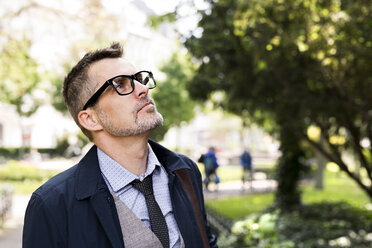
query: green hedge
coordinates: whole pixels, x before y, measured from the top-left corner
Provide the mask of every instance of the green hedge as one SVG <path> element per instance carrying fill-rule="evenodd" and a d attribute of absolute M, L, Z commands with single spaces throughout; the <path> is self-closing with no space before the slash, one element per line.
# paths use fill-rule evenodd
<path fill-rule="evenodd" d="M 251 215 L 244 220 L 238 221 L 234 224 L 231 230 L 232 234 L 227 236 L 221 235 L 219 238 L 220 247 L 248 247 L 277 248 L 316 248 L 341 247 L 364 248 L 372 247 L 372 212 L 366 209 L 358 208 L 342 202 L 336 203 L 328 203 L 327 202 L 302 206 L 295 211 L 291 213 L 281 215 L 277 209 L 271 212 Z"/>
<path fill-rule="evenodd" d="M 19 159 L 23 156 L 21 155 L 29 154 L 30 152 L 30 147 L 16 148 L 8 148 L 0 147 L 0 157 L 8 159 Z M 51 148 L 38 148 L 37 151 L 42 154 L 47 154 L 52 157 L 59 156 L 63 156 L 64 151 L 67 149 L 68 145 L 64 145 L 63 147 Z"/>
<path fill-rule="evenodd" d="M 18 159 L 20 156 L 22 148 L 23 150 L 24 153 L 28 153 L 30 152 L 30 148 L 29 147 L 19 148 L 8 148 L 0 147 L 0 157 L 11 159 Z"/>
<path fill-rule="evenodd" d="M 0 180 L 5 181 L 23 181 L 27 180 L 36 181 L 43 181 L 48 179 L 58 173 L 58 171 L 54 170 L 43 170 L 36 167 L 32 165 L 17 161 L 11 160 L 6 163 L 7 164 L 0 165 Z"/>

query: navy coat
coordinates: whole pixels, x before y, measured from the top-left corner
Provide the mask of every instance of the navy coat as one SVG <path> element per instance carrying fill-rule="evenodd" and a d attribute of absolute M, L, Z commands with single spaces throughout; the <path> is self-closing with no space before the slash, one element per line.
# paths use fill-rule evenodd
<path fill-rule="evenodd" d="M 45 248 L 64 247 L 75 248 L 96 247 L 102 248 L 109 247 L 120 248 L 124 247 L 123 238 L 115 204 L 100 171 L 97 155 L 97 149 L 94 145 L 78 164 L 63 172 L 51 179 L 34 192 L 29 202 L 26 212 L 23 233 L 23 248 Z M 191 202 L 181 183 L 175 175 L 173 171 L 187 168 L 195 190 L 205 223 L 208 237 L 211 247 L 217 247 L 215 236 L 211 234 L 209 225 L 206 218 L 200 173 L 195 163 L 186 157 L 170 151 L 153 141 L 149 140 L 151 146 L 158 159 L 167 171 L 169 179 L 169 187 L 174 214 L 178 226 L 187 247 L 193 248 L 202 247 L 202 241 Z"/>

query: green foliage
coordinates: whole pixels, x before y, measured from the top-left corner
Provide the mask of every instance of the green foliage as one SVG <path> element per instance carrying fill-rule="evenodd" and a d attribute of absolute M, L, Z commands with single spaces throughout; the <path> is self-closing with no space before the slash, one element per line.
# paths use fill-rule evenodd
<path fill-rule="evenodd" d="M 73 157 L 77 155 L 80 155 L 80 149 L 82 149 L 89 141 L 87 137 L 80 130 L 77 136 L 77 143 L 72 145 L 69 141 L 69 135 L 66 135 L 61 138 L 57 140 L 57 142 L 56 146 L 53 151 L 52 156 L 69 157 Z"/>
<path fill-rule="evenodd" d="M 55 150 L 56 154 L 61 155 L 59 156 L 63 156 L 65 153 L 67 149 L 70 145 L 68 140 L 68 136 L 66 136 L 62 137 L 63 138 L 57 140 L 57 144 Z"/>
<path fill-rule="evenodd" d="M 152 15 L 148 16 L 147 23 L 150 26 L 155 29 L 159 27 L 162 23 L 169 22 L 175 22 L 176 20 L 176 13 L 174 12 L 170 12 L 172 13 L 167 13 L 163 15 Z"/>
<path fill-rule="evenodd" d="M 24 163 L 12 160 L 11 160 L 6 163 L 2 165 L 0 165 L 0 180 L 9 181 L 23 181 L 27 180 L 34 181 L 43 181 L 48 179 L 55 175 L 58 171 L 52 170 L 43 170 L 29 164 Z"/>
<path fill-rule="evenodd" d="M 231 229 L 232 235 L 220 237 L 220 247 L 246 247 L 273 248 L 291 248 L 295 247 L 294 241 L 286 240 L 280 240 L 279 235 L 276 229 L 276 225 L 278 218 L 278 212 L 272 212 L 274 213 L 254 214 L 250 215 L 249 217 L 241 221 L 237 221 Z"/>
<path fill-rule="evenodd" d="M 362 139 L 372 140 L 372 120 L 370 115 L 372 103 L 372 86 L 371 53 L 367 51 L 372 48 L 372 22 L 371 18 L 372 6 L 368 1 L 308 0 L 257 0 L 247 1 L 221 0 L 209 2 L 211 9 L 201 12 L 199 26 L 203 31 L 201 36 L 192 36 L 186 40 L 185 44 L 193 57 L 199 61 L 200 65 L 193 79 L 188 82 L 187 88 L 194 99 L 207 100 L 215 91 L 225 91 L 225 99 L 220 103 L 224 109 L 244 117 L 248 116 L 264 126 L 279 137 L 284 158 L 278 171 L 279 180 L 278 203 L 298 205 L 299 201 L 297 183 L 303 168 L 305 153 L 302 141 L 308 142 L 329 160 L 337 163 L 372 199 L 372 188 L 367 186 L 372 183 L 372 163 L 360 145 Z M 368 176 L 363 182 L 353 172 L 353 164 L 346 163 L 341 154 L 346 150 L 352 150 L 362 169 Z M 311 125 L 319 127 L 324 143 L 312 142 L 306 131 Z M 288 180 L 287 173 L 292 175 Z"/>
<path fill-rule="evenodd" d="M 152 95 L 156 103 L 157 108 L 164 118 L 163 126 L 159 127 L 153 131 L 151 138 L 160 141 L 163 137 L 170 127 L 178 127 L 183 123 L 190 121 L 194 116 L 194 111 L 195 103 L 190 98 L 186 88 L 186 83 L 193 75 L 193 66 L 187 57 L 176 53 L 171 58 L 160 70 L 165 73 L 166 78 L 164 81 L 158 82 L 156 87 Z"/>
<path fill-rule="evenodd" d="M 25 153 L 29 153 L 30 149 L 29 147 L 17 148 L 10 148 L 0 147 L 0 157 L 10 159 L 19 159 L 21 154 L 21 148 Z"/>
<path fill-rule="evenodd" d="M 360 247 L 371 247 L 372 241 L 368 236 L 372 231 L 372 216 L 371 212 L 364 209 L 353 207 L 345 203 L 319 203 L 305 206 L 290 214 L 283 215 L 278 223 L 277 229 L 281 236 L 285 237 L 295 242 L 298 247 Z"/>
<path fill-rule="evenodd" d="M 63 80 L 64 80 L 63 76 L 57 75 L 51 75 L 49 76 L 52 86 L 50 90 L 49 94 L 52 95 L 52 105 L 56 110 L 62 112 L 60 113 L 67 114 L 68 112 L 68 110 L 64 102 L 62 91 L 63 87 Z M 66 70 L 66 72 L 68 71 L 67 66 L 65 66 Z"/>
<path fill-rule="evenodd" d="M 366 248 L 372 246 L 372 241 L 370 238 L 372 231 L 372 213 L 364 209 L 353 207 L 345 203 L 320 203 L 303 206 L 290 213 L 285 214 L 281 214 L 277 211 L 259 214 L 253 214 L 242 220 L 235 223 L 231 230 L 232 235 L 221 237 L 220 246 L 223 247 L 302 247 L 310 248 L 335 247 L 351 247 Z"/>
<path fill-rule="evenodd" d="M 29 116 L 35 112 L 42 102 L 42 99 L 39 99 L 32 94 L 41 80 L 41 77 L 38 71 L 38 65 L 35 59 L 30 56 L 31 42 L 25 38 L 22 40 L 9 39 L 1 49 L 0 58 L 0 100 L 10 104 L 15 105 L 17 111 L 20 115 Z"/>

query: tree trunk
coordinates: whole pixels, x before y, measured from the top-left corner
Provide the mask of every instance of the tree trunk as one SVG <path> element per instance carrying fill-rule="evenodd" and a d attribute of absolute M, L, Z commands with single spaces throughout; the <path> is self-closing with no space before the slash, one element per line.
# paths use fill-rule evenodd
<path fill-rule="evenodd" d="M 324 158 L 325 157 L 318 152 L 316 153 L 317 169 L 315 175 L 315 189 L 319 190 L 323 190 L 324 188 L 324 171 L 326 167 L 327 160 Z"/>
<path fill-rule="evenodd" d="M 304 155 L 300 145 L 300 140 L 294 135 L 292 129 L 283 126 L 280 135 L 282 156 L 279 160 L 277 168 L 276 176 L 278 184 L 275 201 L 277 206 L 281 211 L 285 212 L 293 210 L 301 204 L 301 195 L 298 186 L 300 178 L 301 173 L 304 169 L 304 165 L 299 161 Z"/>

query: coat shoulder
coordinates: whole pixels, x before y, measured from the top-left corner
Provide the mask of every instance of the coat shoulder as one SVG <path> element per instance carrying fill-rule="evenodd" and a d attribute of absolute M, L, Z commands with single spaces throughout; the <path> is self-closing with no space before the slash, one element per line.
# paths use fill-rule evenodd
<path fill-rule="evenodd" d="M 76 169 L 77 171 L 77 165 L 74 165 L 74 166 L 58 174 L 50 179 L 38 188 L 33 194 L 38 196 L 38 197 L 44 199 L 42 200 L 52 199 L 62 194 L 66 194 L 70 192 L 72 193 L 73 191 Z"/>
<path fill-rule="evenodd" d="M 177 154 L 181 160 L 185 163 L 190 167 L 192 171 L 198 171 L 199 173 L 199 169 L 195 161 L 191 159 L 187 156 L 182 154 L 177 153 Z"/>

